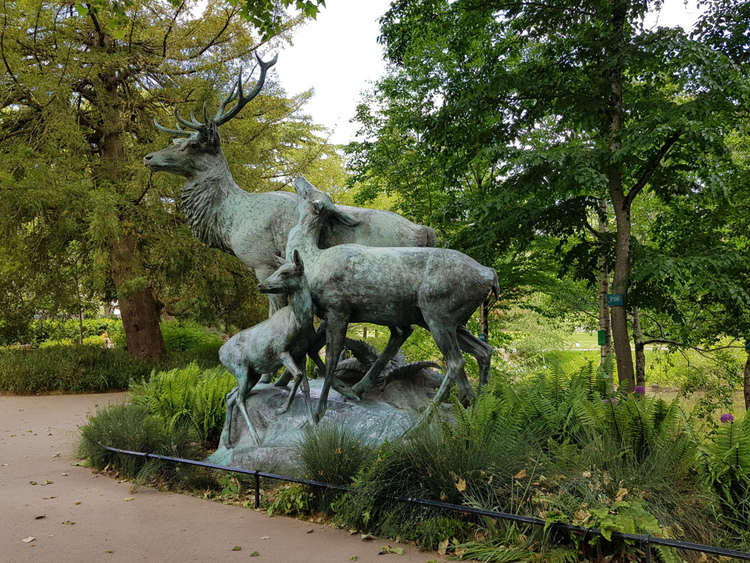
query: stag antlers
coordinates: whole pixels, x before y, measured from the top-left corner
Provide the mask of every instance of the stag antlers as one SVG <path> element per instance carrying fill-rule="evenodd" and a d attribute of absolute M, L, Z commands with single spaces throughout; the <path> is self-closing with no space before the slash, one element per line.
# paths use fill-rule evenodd
<path fill-rule="evenodd" d="M 278 54 L 274 58 L 267 62 L 262 61 L 256 52 L 256 56 L 261 70 L 260 75 L 255 85 L 249 93 L 243 94 L 242 69 L 240 69 L 239 75 L 228 95 L 222 99 L 216 114 L 211 120 L 216 127 L 225 123 L 237 115 L 245 105 L 259 94 L 265 82 L 267 71 L 277 62 Z M 190 137 L 193 133 L 180 127 L 180 125 L 193 130 L 201 130 L 209 121 L 205 102 L 203 108 L 203 115 L 204 123 L 199 122 L 191 110 L 190 115 L 190 121 L 179 115 L 176 107 L 174 112 L 178 123 L 176 129 L 170 129 L 161 125 L 154 119 L 155 126 L 161 131 L 178 137 Z M 238 101 L 231 109 L 226 110 L 226 105 Z"/>

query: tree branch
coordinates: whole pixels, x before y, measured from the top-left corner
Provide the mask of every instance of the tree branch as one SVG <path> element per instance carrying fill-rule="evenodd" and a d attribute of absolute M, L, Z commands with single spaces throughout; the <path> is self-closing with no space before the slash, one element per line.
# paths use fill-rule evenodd
<path fill-rule="evenodd" d="M 668 137 L 662 146 L 650 159 L 640 174 L 637 182 L 629 192 L 625 199 L 627 204 L 631 204 L 633 200 L 649 181 L 653 174 L 657 169 L 666 154 L 669 150 L 678 140 L 682 134 L 682 130 L 678 130 Z"/>

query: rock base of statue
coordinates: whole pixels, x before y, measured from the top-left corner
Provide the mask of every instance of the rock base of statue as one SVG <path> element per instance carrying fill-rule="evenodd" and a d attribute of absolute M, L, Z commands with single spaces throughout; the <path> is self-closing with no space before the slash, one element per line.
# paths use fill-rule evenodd
<path fill-rule="evenodd" d="M 290 389 L 276 387 L 270 384 L 257 384 L 246 401 L 247 410 L 260 438 L 260 445 L 256 442 L 236 404 L 230 429 L 224 427 L 219 449 L 206 460 L 217 464 L 291 476 L 301 474 L 299 447 L 306 429 L 315 427 L 310 418 L 301 390 L 287 413 L 275 414 L 288 395 Z M 431 400 L 440 382 L 440 377 L 431 376 L 407 380 L 390 381 L 384 386 L 376 386 L 358 402 L 346 400 L 333 389 L 330 393 L 325 416 L 317 426 L 337 425 L 359 434 L 375 443 L 400 437 L 415 424 Z M 322 379 L 309 380 L 313 410 L 317 407 Z"/>

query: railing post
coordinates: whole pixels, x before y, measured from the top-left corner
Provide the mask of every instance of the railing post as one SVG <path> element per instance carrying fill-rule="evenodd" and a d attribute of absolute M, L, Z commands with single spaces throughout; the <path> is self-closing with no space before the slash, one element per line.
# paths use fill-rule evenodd
<path fill-rule="evenodd" d="M 257 471 L 254 473 L 255 485 L 255 507 L 256 509 L 260 508 L 260 477 Z"/>

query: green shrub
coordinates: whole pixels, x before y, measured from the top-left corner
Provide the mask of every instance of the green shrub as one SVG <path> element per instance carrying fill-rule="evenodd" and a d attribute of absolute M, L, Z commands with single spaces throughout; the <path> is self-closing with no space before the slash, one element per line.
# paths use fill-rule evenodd
<path fill-rule="evenodd" d="M 195 470 L 187 466 L 129 455 L 112 452 L 102 447 L 104 445 L 121 449 L 191 459 L 199 459 L 205 456 L 205 452 L 199 445 L 198 437 L 191 428 L 181 425 L 166 425 L 163 420 L 149 412 L 145 405 L 127 403 L 108 407 L 89 417 L 88 423 L 81 427 L 81 439 L 78 450 L 79 458 L 88 460 L 91 466 L 100 469 L 108 468 L 119 472 L 122 477 L 145 482 L 159 478 L 165 482 L 177 485 L 195 477 Z"/>
<path fill-rule="evenodd" d="M 153 374 L 148 381 L 144 380 L 139 383 L 131 383 L 130 389 L 133 403 L 143 405 L 152 413 L 162 419 L 169 427 L 184 426 L 190 427 L 205 442 L 214 442 L 218 440 L 226 418 L 225 396 L 236 384 L 235 378 L 221 366 L 202 370 L 195 361 L 187 366 Z"/>
<path fill-rule="evenodd" d="M 555 369 L 516 384 L 495 380 L 470 408 L 454 407 L 455 420 L 419 427 L 399 440 L 381 446 L 355 479 L 355 490 L 338 498 L 330 508 L 340 525 L 416 542 L 431 550 L 448 541 L 468 553 L 481 551 L 470 539 L 481 534 L 485 543 L 513 548 L 507 556 L 523 558 L 543 534 L 543 529 L 518 534 L 518 544 L 508 545 L 507 525 L 419 506 L 391 502 L 388 497 L 414 497 L 544 518 L 549 522 L 563 522 L 615 531 L 682 537 L 700 542 L 716 536 L 710 525 L 710 499 L 694 474 L 695 444 L 692 430 L 677 402 L 670 404 L 640 396 L 608 397 L 609 379 L 587 366 L 570 378 Z M 577 546 L 592 558 L 617 553 L 627 558 L 635 555 L 635 546 L 604 537 Z M 554 557 L 569 558 L 571 551 L 563 548 Z"/>
<path fill-rule="evenodd" d="M 127 388 L 129 380 L 145 378 L 153 368 L 153 363 L 129 356 L 123 349 L 108 349 L 96 346 L 51 346 L 41 349 L 16 349 L 8 348 L 0 350 L 0 391 L 21 394 L 52 392 L 74 393 L 104 391 Z"/>
<path fill-rule="evenodd" d="M 218 354 L 218 350 L 222 345 L 224 341 L 220 335 L 195 323 L 179 321 L 170 321 L 161 323 L 161 329 L 167 351 L 170 352 L 179 352 L 190 351 L 198 353 L 204 353 L 208 352 Z"/>
<path fill-rule="evenodd" d="M 98 318 L 100 319 L 84 319 L 82 323 L 76 319 L 56 320 L 42 319 L 33 321 L 30 328 L 31 332 L 31 341 L 25 343 L 40 347 L 46 341 L 61 341 L 73 343 L 78 343 L 82 335 L 84 339 L 101 336 L 106 332 L 111 335 L 122 331 L 122 321 L 117 319 Z"/>

